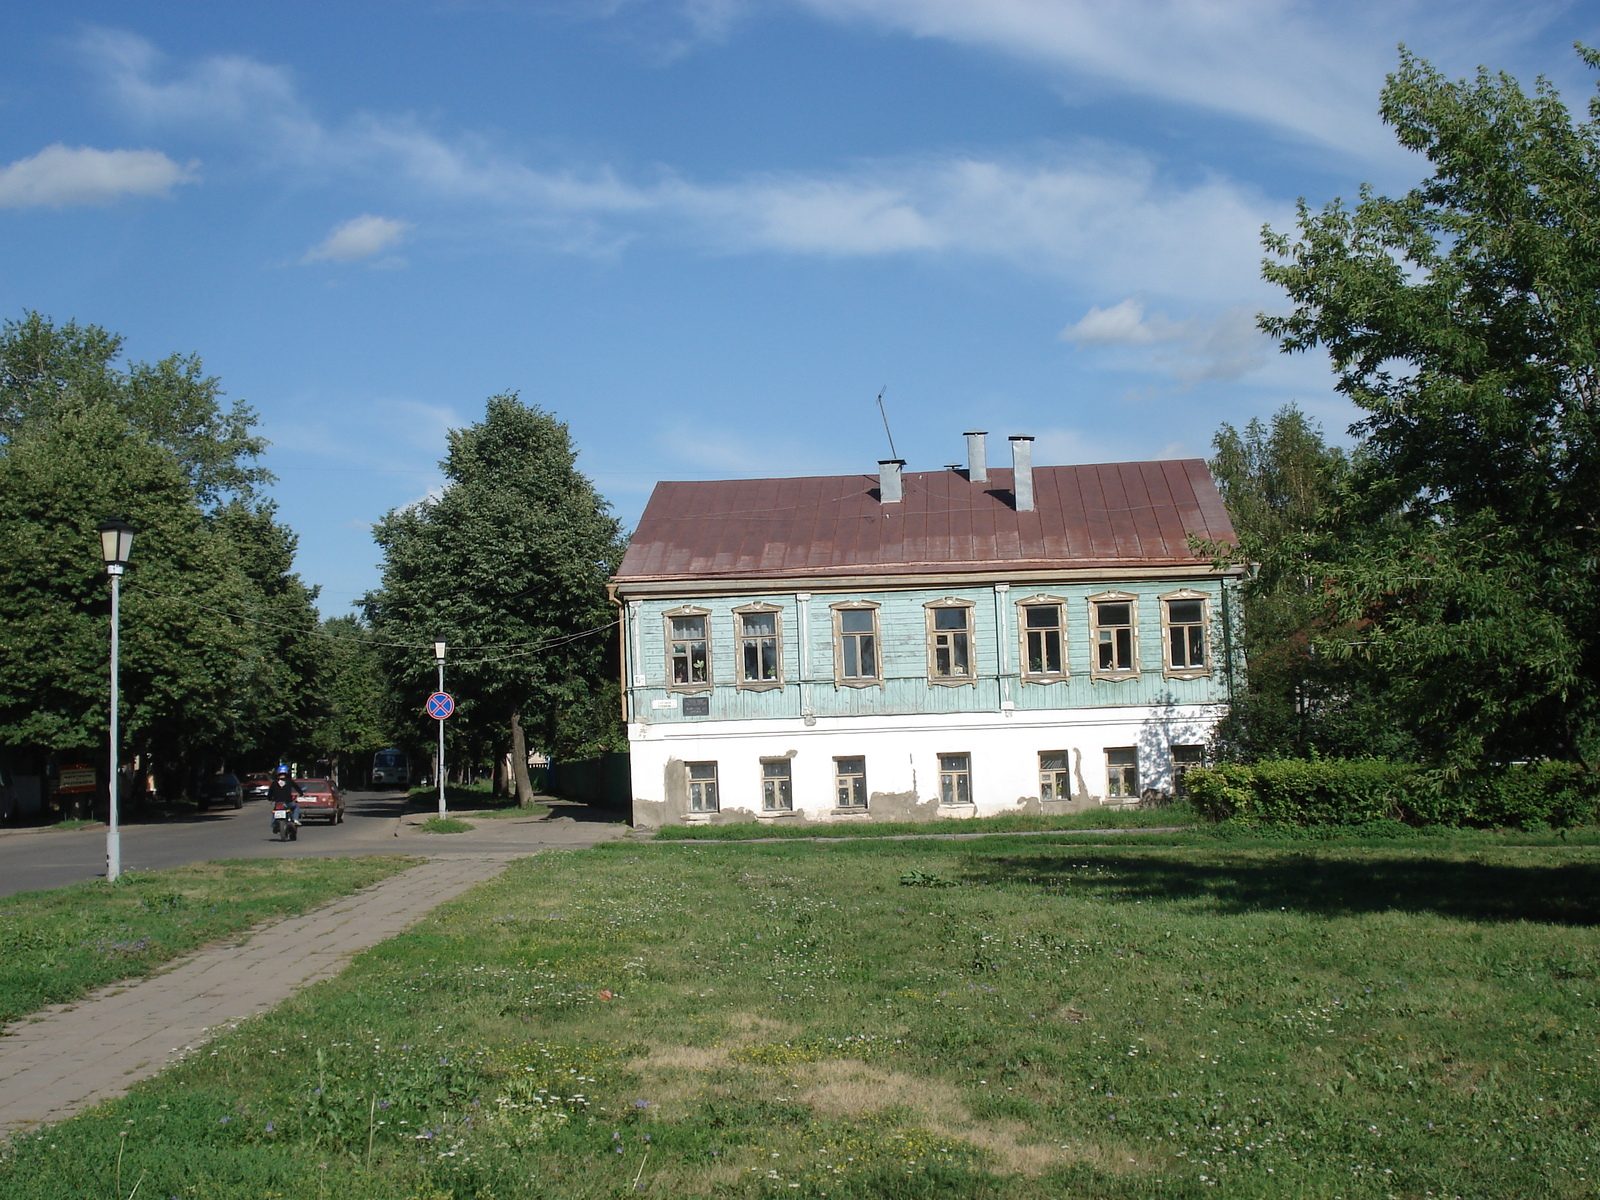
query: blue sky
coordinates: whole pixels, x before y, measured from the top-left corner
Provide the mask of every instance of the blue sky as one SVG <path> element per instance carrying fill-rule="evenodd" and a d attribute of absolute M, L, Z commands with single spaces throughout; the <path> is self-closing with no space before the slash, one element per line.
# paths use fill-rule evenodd
<path fill-rule="evenodd" d="M 631 526 L 656 480 L 866 472 L 888 451 L 873 399 L 882 387 L 899 452 L 917 470 L 963 459 L 962 430 L 987 427 L 997 462 L 1008 434 L 1033 434 L 1042 464 L 1207 454 L 1213 432 L 1295 401 L 1339 434 L 1351 419 L 1317 358 L 1283 358 L 1253 330 L 1254 314 L 1281 302 L 1258 278 L 1260 226 L 1289 227 L 1296 198 L 1351 197 L 1362 180 L 1399 191 L 1423 173 L 1376 118 L 1377 94 L 1402 42 L 1453 75 L 1488 66 L 1554 79 L 1580 107 L 1594 86 L 1570 45 L 1600 42 L 1595 4 L 993 0 L 551 0 L 415 3 L 13 3 L 0 46 L 0 311 L 98 323 L 125 335 L 135 359 L 190 351 L 259 412 L 282 515 L 301 536 L 299 568 L 335 615 L 378 580 L 371 522 L 437 487 L 445 429 L 477 419 L 488 394 L 514 389 L 570 423 L 584 468 Z"/>

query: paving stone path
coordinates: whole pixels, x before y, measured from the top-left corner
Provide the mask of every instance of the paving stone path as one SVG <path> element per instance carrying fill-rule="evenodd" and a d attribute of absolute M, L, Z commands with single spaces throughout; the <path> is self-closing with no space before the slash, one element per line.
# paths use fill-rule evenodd
<path fill-rule="evenodd" d="M 499 873 L 521 853 L 480 853 L 435 858 L 307 914 L 256 929 L 242 942 L 197 952 L 140 981 L 105 988 L 75 1003 L 47 1008 L 0 1031 L 0 1136 L 66 1118 L 94 1103 L 118 1096 L 209 1038 L 210 1032 L 271 1008 L 303 987 L 337 974 L 355 954 L 403 931 L 433 908 Z"/>

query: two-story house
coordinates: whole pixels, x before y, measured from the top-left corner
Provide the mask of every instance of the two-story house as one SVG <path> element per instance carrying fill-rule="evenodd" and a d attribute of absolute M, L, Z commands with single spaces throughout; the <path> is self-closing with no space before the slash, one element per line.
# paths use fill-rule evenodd
<path fill-rule="evenodd" d="M 902 460 L 881 461 L 879 475 L 659 483 L 611 586 L 622 613 L 624 701 L 629 732 L 635 824 L 686 822 L 892 820 L 1077 810 L 1171 791 L 1186 766 L 1199 762 L 1233 684 L 1228 571 L 1216 571 L 1193 542 L 1231 542 L 1235 535 L 1203 460 L 1032 468 L 1031 438 L 1013 437 L 1013 468 L 987 469 L 984 433 L 969 433 L 967 468 L 904 473 Z"/>

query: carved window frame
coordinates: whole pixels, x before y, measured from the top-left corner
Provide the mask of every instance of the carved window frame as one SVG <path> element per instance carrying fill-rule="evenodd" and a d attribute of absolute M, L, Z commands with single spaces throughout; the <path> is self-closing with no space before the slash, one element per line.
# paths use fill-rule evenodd
<path fill-rule="evenodd" d="M 830 605 L 833 638 L 834 674 L 836 687 L 884 687 L 884 664 L 880 613 L 881 605 L 873 601 L 855 600 L 838 602 Z M 871 613 L 872 629 L 869 635 L 872 639 L 875 675 L 847 677 L 845 673 L 845 636 L 860 637 L 860 633 L 846 634 L 842 628 L 841 613 L 867 611 Z M 859 649 L 857 660 L 859 665 Z"/>
<path fill-rule="evenodd" d="M 946 595 L 938 600 L 924 603 L 927 661 L 927 677 L 930 684 L 938 686 L 975 686 L 978 676 L 978 641 L 976 627 L 976 601 Z M 949 635 L 965 636 L 966 642 L 966 671 L 962 674 L 939 675 L 936 670 L 939 638 Z M 936 613 L 957 610 L 966 611 L 966 626 L 963 631 L 936 629 Z"/>
<path fill-rule="evenodd" d="M 760 602 L 738 607 L 732 610 L 734 618 L 735 658 L 734 667 L 737 689 L 742 690 L 757 691 L 780 690 L 784 687 L 785 676 L 784 663 L 783 607 L 766 602 Z M 755 637 L 746 634 L 744 628 L 744 616 L 773 614 L 777 677 L 772 680 L 747 680 L 744 675 L 746 642 L 758 640 L 759 636 Z"/>
<path fill-rule="evenodd" d="M 1139 633 L 1140 616 L 1137 596 L 1120 590 L 1112 590 L 1087 597 L 1090 635 L 1090 665 L 1091 677 L 1098 680 L 1117 681 L 1139 678 L 1141 669 L 1141 651 Z M 1099 654 L 1101 626 L 1099 620 L 1099 606 L 1103 603 L 1126 603 L 1129 607 L 1129 626 L 1111 625 L 1106 629 L 1130 628 L 1130 665 L 1126 667 L 1101 668 Z"/>
<path fill-rule="evenodd" d="M 713 690 L 715 677 L 712 639 L 711 610 L 693 605 L 679 607 L 663 612 L 664 655 L 666 690 L 673 693 L 699 693 Z M 672 621 L 680 618 L 701 618 L 703 622 L 705 648 L 706 678 L 703 682 L 676 683 L 674 679 L 672 646 L 675 640 L 673 636 Z"/>
<path fill-rule="evenodd" d="M 1183 679 L 1205 678 L 1212 674 L 1213 649 L 1210 634 L 1210 595 L 1191 588 L 1184 588 L 1158 596 L 1161 609 L 1163 674 L 1166 678 Z M 1172 665 L 1172 636 L 1173 624 L 1170 618 L 1169 602 L 1174 601 L 1199 601 L 1202 605 L 1200 626 L 1203 643 L 1204 666 L 1176 667 Z M 1190 623 L 1184 623 L 1183 628 L 1191 627 Z"/>
<path fill-rule="evenodd" d="M 1022 682 L 1042 685 L 1067 681 L 1071 674 L 1071 663 L 1068 614 L 1070 601 L 1064 597 L 1041 593 L 1015 602 L 1017 612 L 1018 648 L 1018 673 Z M 1027 621 L 1027 610 L 1034 607 L 1056 606 L 1059 616 L 1058 623 L 1053 630 L 1059 634 L 1060 671 L 1033 672 L 1029 671 L 1029 636 L 1031 632 L 1050 632 L 1045 628 L 1030 630 Z"/>

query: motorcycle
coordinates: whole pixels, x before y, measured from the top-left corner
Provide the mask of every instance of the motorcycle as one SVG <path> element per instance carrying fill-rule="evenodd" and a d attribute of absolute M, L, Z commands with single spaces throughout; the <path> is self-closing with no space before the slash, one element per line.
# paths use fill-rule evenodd
<path fill-rule="evenodd" d="M 293 815 L 288 805 L 279 802 L 272 811 L 272 832 L 282 841 L 288 841 L 297 840 L 300 821 L 297 815 Z"/>

